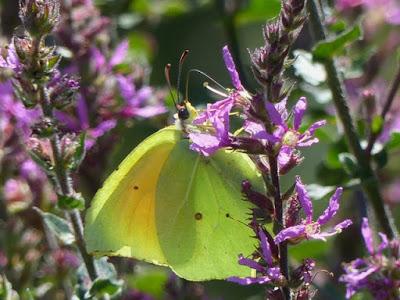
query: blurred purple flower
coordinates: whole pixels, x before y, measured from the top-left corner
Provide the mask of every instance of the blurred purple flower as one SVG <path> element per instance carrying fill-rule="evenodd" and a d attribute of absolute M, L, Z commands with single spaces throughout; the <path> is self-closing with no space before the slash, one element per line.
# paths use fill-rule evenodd
<path fill-rule="evenodd" d="M 87 151 L 92 148 L 98 138 L 102 136 L 111 130 L 117 125 L 117 121 L 113 119 L 101 121 L 96 127 L 92 128 L 90 127 L 89 120 L 88 110 L 87 106 L 86 101 L 82 96 L 78 96 L 77 113 L 78 119 L 74 118 L 64 112 L 58 111 L 56 113 L 57 118 L 70 130 L 76 133 L 79 133 L 83 131 L 87 131 L 87 138 L 86 136 L 85 147 Z"/>
<path fill-rule="evenodd" d="M 151 103 L 154 97 L 154 91 L 150 86 L 145 86 L 137 90 L 133 81 L 132 77 L 120 75 L 117 75 L 116 77 L 119 87 L 121 95 L 125 101 L 125 105 L 123 105 L 121 111 L 121 115 L 126 118 L 136 117 L 149 118 L 166 112 L 167 110 L 165 106 L 162 103 L 155 101 Z"/>
<path fill-rule="evenodd" d="M 95 69 L 99 73 L 106 73 L 111 72 L 113 68 L 124 61 L 127 55 L 129 47 L 129 42 L 126 40 L 124 40 L 116 47 L 113 54 L 108 61 L 101 51 L 97 48 L 91 48 L 91 56 Z"/>
<path fill-rule="evenodd" d="M 33 123 L 38 120 L 38 119 L 41 114 L 39 109 L 26 109 L 21 102 L 15 99 L 11 82 L 8 81 L 4 83 L 0 83 L 0 116 L 6 117 L 14 122 L 15 122 L 16 128 L 19 132 L 18 133 L 23 135 L 24 137 L 28 137 L 31 131 L 30 128 Z"/>
<path fill-rule="evenodd" d="M 58 249 L 52 253 L 52 256 L 54 260 L 56 266 L 62 270 L 75 269 L 79 267 L 81 263 L 79 258 L 78 257 L 73 251 L 65 249 Z"/>
<path fill-rule="evenodd" d="M 321 227 L 331 220 L 335 215 L 339 208 L 339 201 L 343 188 L 338 188 L 330 199 L 328 207 L 319 217 L 317 221 L 313 221 L 313 206 L 310 198 L 299 176 L 297 176 L 295 188 L 297 195 L 297 197 L 305 214 L 305 219 L 302 220 L 300 224 L 288 227 L 279 232 L 275 237 L 275 242 L 278 244 L 287 240 L 296 243 L 304 239 L 315 239 L 326 240 L 326 238 L 339 233 L 344 229 L 351 225 L 352 221 L 348 219 L 336 225 L 328 231 L 324 232 L 321 231 Z"/>
<path fill-rule="evenodd" d="M 239 264 L 249 267 L 261 275 L 260 276 L 254 277 L 247 277 L 243 278 L 237 277 L 232 277 L 228 278 L 228 281 L 237 283 L 242 285 L 259 284 L 264 284 L 268 283 L 280 285 L 285 281 L 285 277 L 283 276 L 279 267 L 275 264 L 271 250 L 270 242 L 264 232 L 262 228 L 258 228 L 258 238 L 260 241 L 261 252 L 260 254 L 263 262 L 263 264 L 258 261 L 243 257 L 243 254 L 239 255 Z"/>
<path fill-rule="evenodd" d="M 345 10 L 352 9 L 359 6 L 362 6 L 369 11 L 375 13 L 382 14 L 386 22 L 395 25 L 400 25 L 400 3 L 395 0 L 338 0 L 336 5 L 339 10 Z"/>
<path fill-rule="evenodd" d="M 374 299 L 382 300 L 397 299 L 400 295 L 400 280 L 396 274 L 400 268 L 400 240 L 395 240 L 389 241 L 386 235 L 378 232 L 381 242 L 376 248 L 374 245 L 373 233 L 371 229 L 367 218 L 363 218 L 361 232 L 364 239 L 365 245 L 370 256 L 362 259 L 358 258 L 351 262 L 344 265 L 345 274 L 340 277 L 339 281 L 346 283 L 346 298 L 349 299 L 356 293 L 362 290 L 367 290 L 373 295 Z M 388 251 L 388 255 L 384 255 L 384 251 Z"/>
<path fill-rule="evenodd" d="M 4 199 L 7 204 L 8 209 L 11 211 L 18 211 L 27 208 L 31 203 L 33 199 L 32 193 L 28 184 L 24 179 L 20 178 L 11 178 L 6 181 L 3 188 L 3 193 Z"/>

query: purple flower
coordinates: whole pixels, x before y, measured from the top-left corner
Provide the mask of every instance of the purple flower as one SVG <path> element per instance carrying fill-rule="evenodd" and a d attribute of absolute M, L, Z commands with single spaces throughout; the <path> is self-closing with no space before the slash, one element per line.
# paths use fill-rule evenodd
<path fill-rule="evenodd" d="M 242 265 L 247 266 L 257 271 L 261 275 L 257 277 L 247 277 L 243 278 L 237 277 L 232 277 L 228 278 L 228 281 L 237 283 L 243 285 L 273 283 L 271 284 L 282 285 L 285 281 L 285 279 L 281 272 L 279 266 L 276 266 L 271 249 L 275 245 L 270 245 L 270 242 L 267 237 L 262 228 L 258 228 L 257 233 L 260 243 L 261 252 L 260 255 L 262 259 L 262 262 L 243 257 L 243 255 L 239 255 L 239 264 Z"/>
<path fill-rule="evenodd" d="M 166 107 L 161 103 L 154 97 L 154 91 L 150 86 L 145 86 L 137 90 L 133 81 L 132 77 L 127 76 L 117 75 L 116 79 L 118 83 L 121 95 L 125 101 L 125 106 L 124 104 L 121 110 L 122 117 L 129 117 L 127 118 L 136 117 L 149 118 L 167 112 Z"/>
<path fill-rule="evenodd" d="M 275 238 L 275 243 L 279 244 L 280 243 L 289 240 L 292 242 L 299 242 L 304 239 L 315 239 L 326 240 L 326 238 L 335 235 L 352 224 L 351 220 L 348 219 L 336 225 L 328 231 L 322 232 L 320 228 L 333 218 L 339 209 L 339 201 L 343 188 L 338 188 L 330 199 L 328 207 L 316 221 L 313 221 L 313 208 L 311 200 L 299 176 L 297 176 L 295 190 L 296 188 L 297 198 L 301 205 L 305 214 L 305 219 L 302 220 L 300 224 L 291 226 L 280 231 Z"/>
<path fill-rule="evenodd" d="M 111 72 L 113 68 L 124 61 L 127 55 L 129 47 L 129 42 L 126 40 L 124 40 L 116 47 L 113 54 L 108 61 L 102 52 L 97 48 L 91 48 L 91 55 L 92 61 L 94 65 L 95 70 L 99 73 L 106 73 Z"/>
<path fill-rule="evenodd" d="M 230 75 L 235 90 L 229 92 L 226 98 L 223 99 L 212 104 L 208 104 L 206 110 L 200 114 L 193 122 L 194 125 L 198 125 L 203 130 L 199 131 L 193 131 L 188 134 L 191 141 L 191 149 L 200 153 L 205 156 L 211 155 L 221 148 L 229 147 L 231 141 L 229 132 L 230 128 L 230 114 L 233 107 L 239 103 L 244 101 L 248 96 L 240 81 L 234 62 L 227 46 L 223 47 L 223 56 L 226 67 Z"/>
<path fill-rule="evenodd" d="M 81 95 L 78 99 L 77 109 L 77 113 L 78 119 L 74 118 L 64 112 L 58 111 L 56 113 L 57 118 L 70 130 L 74 132 L 79 133 L 83 131 L 87 131 L 87 138 L 86 136 L 85 147 L 87 151 L 92 148 L 98 138 L 102 136 L 111 130 L 117 125 L 117 121 L 113 119 L 105 120 L 100 121 L 95 127 L 90 127 L 89 120 L 88 110 L 87 106 L 86 101 Z"/>
<path fill-rule="evenodd" d="M 0 93 L 1 97 L 0 104 L 0 116 L 15 121 L 16 127 L 18 131 L 26 137 L 29 136 L 30 132 L 31 132 L 30 128 L 33 123 L 38 120 L 38 119 L 41 114 L 39 109 L 26 109 L 20 101 L 16 101 L 14 96 L 12 87 L 11 82 L 6 82 L 4 83 L 0 83 Z"/>
<path fill-rule="evenodd" d="M 308 147 L 318 142 L 318 138 L 314 137 L 315 131 L 326 124 L 325 120 L 318 121 L 314 123 L 302 133 L 299 131 L 307 105 L 307 101 L 305 97 L 301 97 L 293 108 L 293 125 L 291 128 L 287 125 L 288 121 L 289 115 L 286 109 L 286 100 L 283 101 L 275 105 L 269 102 L 265 104 L 268 115 L 272 124 L 275 128 L 272 134 L 266 132 L 265 128 L 260 128 L 258 132 L 258 136 L 263 138 L 272 144 L 278 143 L 278 142 L 291 148 L 304 147 Z M 253 132 L 247 131 L 251 134 Z"/>
<path fill-rule="evenodd" d="M 374 299 L 382 300 L 391 299 L 398 299 L 399 295 L 400 281 L 395 274 L 400 269 L 400 242 L 396 240 L 389 241 L 386 235 L 382 233 L 378 233 L 381 241 L 378 246 L 374 246 L 373 232 L 369 226 L 368 219 L 363 217 L 361 232 L 364 239 L 365 245 L 370 256 L 362 259 L 358 258 L 349 263 L 344 264 L 345 274 L 340 277 L 339 281 L 346 283 L 346 298 L 350 299 L 353 295 L 362 290 L 368 290 L 374 297 Z M 388 255 L 383 254 L 388 250 Z"/>

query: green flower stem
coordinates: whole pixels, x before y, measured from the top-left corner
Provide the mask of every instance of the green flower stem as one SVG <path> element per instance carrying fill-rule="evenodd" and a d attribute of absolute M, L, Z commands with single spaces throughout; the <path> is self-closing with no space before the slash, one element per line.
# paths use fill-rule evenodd
<path fill-rule="evenodd" d="M 398 236 L 397 230 L 395 226 L 390 212 L 385 205 L 381 194 L 377 176 L 373 170 L 366 154 L 360 145 L 360 141 L 355 129 L 345 97 L 343 83 L 338 73 L 334 59 L 327 59 L 323 62 L 326 69 L 328 77 L 328 83 L 333 95 L 333 101 L 338 115 L 344 129 L 344 133 L 348 144 L 351 151 L 356 158 L 361 172 L 361 185 L 374 210 L 378 222 L 390 239 Z M 324 27 L 323 27 L 315 0 L 308 0 L 307 5 L 311 27 L 316 40 L 318 41 L 325 40 L 326 36 Z"/>
<path fill-rule="evenodd" d="M 388 95 L 385 101 L 385 103 L 381 113 L 381 117 L 384 122 L 388 112 L 389 112 L 395 98 L 397 92 L 400 87 L 400 65 L 399 68 L 395 77 L 393 81 Z M 379 136 L 379 133 L 375 134 L 371 134 L 369 138 L 367 147 L 365 151 L 366 151 L 368 158 L 370 158 L 371 152 L 376 141 Z"/>
<path fill-rule="evenodd" d="M 278 164 L 276 155 L 269 155 L 268 158 L 270 169 L 271 182 L 274 188 L 273 194 L 274 196 L 275 216 L 274 229 L 275 233 L 283 229 L 283 206 L 281 194 L 280 189 L 280 180 L 278 170 Z M 288 243 L 284 242 L 279 244 L 279 248 L 280 260 L 279 258 L 281 272 L 289 282 L 288 250 L 287 244 Z M 282 291 L 285 297 L 285 299 L 290 300 L 290 289 L 286 286 L 287 287 L 282 287 Z"/>
<path fill-rule="evenodd" d="M 60 139 L 57 133 L 50 138 L 51 146 L 54 158 L 56 178 L 57 184 L 59 185 L 59 189 L 64 196 L 71 196 L 74 192 L 72 185 L 72 180 L 69 171 L 64 166 L 61 152 Z M 87 253 L 84 240 L 82 220 L 78 210 L 73 210 L 70 212 L 66 213 L 66 217 L 72 225 L 75 235 L 76 243 L 86 267 L 88 274 L 93 282 L 98 276 L 95 267 L 93 257 Z M 44 84 L 41 88 L 42 109 L 45 117 L 48 117 L 54 120 L 54 115 L 50 100 L 48 91 Z"/>

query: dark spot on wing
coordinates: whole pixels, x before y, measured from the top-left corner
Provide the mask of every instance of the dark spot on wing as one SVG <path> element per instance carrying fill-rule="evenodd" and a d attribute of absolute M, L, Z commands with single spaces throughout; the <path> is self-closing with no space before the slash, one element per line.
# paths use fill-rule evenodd
<path fill-rule="evenodd" d="M 135 185 L 134 188 L 134 190 L 139 190 L 139 187 Z"/>
<path fill-rule="evenodd" d="M 198 221 L 202 219 L 203 217 L 201 213 L 199 212 L 197 212 L 194 216 L 197 221 L 198 219 Z"/>
<path fill-rule="evenodd" d="M 229 218 L 231 217 L 229 213 L 225 213 L 227 214 L 225 215 L 228 219 Z"/>

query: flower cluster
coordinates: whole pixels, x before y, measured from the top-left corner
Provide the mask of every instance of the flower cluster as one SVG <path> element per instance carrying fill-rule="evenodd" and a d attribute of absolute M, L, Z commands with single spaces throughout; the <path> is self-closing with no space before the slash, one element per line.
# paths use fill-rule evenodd
<path fill-rule="evenodd" d="M 111 19 L 101 16 L 99 11 L 91 1 L 78 1 L 61 4 L 61 23 L 56 33 L 63 46 L 70 51 L 71 60 L 67 69 L 75 73 L 82 79 L 77 102 L 75 112 L 67 114 L 62 112 L 57 112 L 57 116 L 66 126 L 67 130 L 74 132 L 86 131 L 88 138 L 86 144 L 87 149 L 91 148 L 97 139 L 113 129 L 116 125 L 118 119 L 130 120 L 134 118 L 149 118 L 167 112 L 163 102 L 166 93 L 157 90 L 145 84 L 147 71 L 146 66 L 130 63 L 128 40 L 123 41 L 113 49 L 110 46 L 109 36 Z"/>
<path fill-rule="evenodd" d="M 313 208 L 311 200 L 304 185 L 298 175 L 293 189 L 281 195 L 279 178 L 301 163 L 302 159 L 299 149 L 310 146 L 318 142 L 315 132 L 327 122 L 323 120 L 312 123 L 309 127 L 302 125 L 307 105 L 307 98 L 301 97 L 289 112 L 287 104 L 291 88 L 285 88 L 283 76 L 289 50 L 304 21 L 304 1 L 293 0 L 284 3 L 279 19 L 267 24 L 264 30 L 266 45 L 255 50 L 251 55 L 253 73 L 262 90 L 253 94 L 246 90 L 241 81 L 233 59 L 226 45 L 223 49 L 223 58 L 234 88 L 218 91 L 218 95 L 224 95 L 223 99 L 208 105 L 204 111 L 200 112 L 187 129 L 191 149 L 205 156 L 210 156 L 220 149 L 232 149 L 250 154 L 265 177 L 267 192 L 266 196 L 253 190 L 250 183 L 245 180 L 242 185 L 243 195 L 256 207 L 252 209 L 252 219 L 250 225 L 253 229 L 260 246 L 253 254 L 252 259 L 239 255 L 239 264 L 250 267 L 256 271 L 257 276 L 243 278 L 233 277 L 228 280 L 244 285 L 255 284 L 265 284 L 276 288 L 268 289 L 269 299 L 289 299 L 289 286 L 296 299 L 309 299 L 314 293 L 310 286 L 315 262 L 311 259 L 307 259 L 290 275 L 287 264 L 287 246 L 299 243 L 305 240 L 315 239 L 322 240 L 339 233 L 353 223 L 347 219 L 325 231 L 321 229 L 338 213 L 342 188 L 338 188 L 330 199 L 328 207 L 315 221 L 313 217 Z M 274 234 L 266 232 L 263 223 L 274 222 Z M 233 133 L 232 120 L 235 116 L 241 123 Z M 300 217 L 303 210 L 304 218 Z"/>
<path fill-rule="evenodd" d="M 398 299 L 400 296 L 400 281 L 399 277 L 400 263 L 400 242 L 397 238 L 390 241 L 384 233 L 379 232 L 380 242 L 376 248 L 374 241 L 373 234 L 367 218 L 363 218 L 361 231 L 369 256 L 362 258 L 358 258 L 349 263 L 343 264 L 345 274 L 340 277 L 340 281 L 345 283 L 347 289 L 346 298 L 350 299 L 355 294 L 364 290 L 368 291 L 374 298 L 379 300 Z"/>

